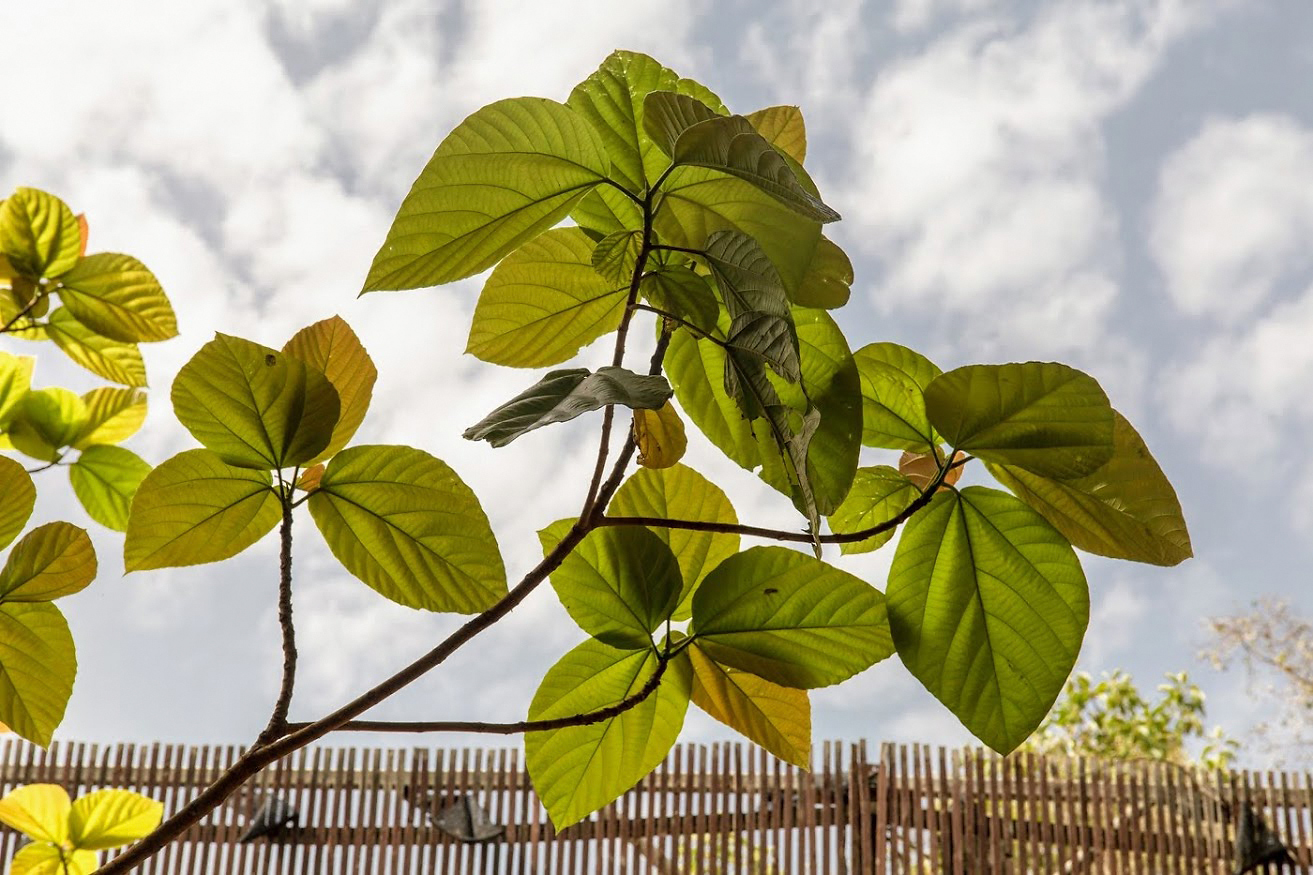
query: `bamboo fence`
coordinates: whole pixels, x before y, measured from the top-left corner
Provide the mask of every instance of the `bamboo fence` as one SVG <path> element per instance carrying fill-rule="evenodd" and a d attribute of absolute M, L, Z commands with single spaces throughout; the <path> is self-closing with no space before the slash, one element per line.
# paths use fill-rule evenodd
<path fill-rule="evenodd" d="M 652 775 L 592 817 L 557 834 L 536 799 L 518 751 L 311 747 L 273 765 L 139 870 L 147 875 L 261 873 L 359 873 L 435 873 L 651 875 L 731 873 L 747 875 L 898 873 L 1234 873 L 1237 834 L 1246 805 L 1291 852 L 1293 863 L 1256 869 L 1260 872 L 1313 872 L 1313 782 L 1308 774 L 1237 771 L 1220 776 L 1157 763 L 1016 755 L 1005 759 L 980 751 L 883 744 L 872 758 L 866 744 L 825 743 L 815 748 L 810 772 L 782 763 L 750 744 L 678 745 Z M 237 757 L 238 747 L 57 743 L 46 751 L 13 739 L 0 744 L 0 793 L 28 783 L 62 783 L 73 797 L 103 787 L 132 788 L 177 810 Z M 486 842 L 464 842 L 439 826 L 440 812 L 464 797 L 481 808 L 498 833 Z M 298 811 L 297 823 L 265 838 L 239 844 L 255 813 L 272 795 Z M 24 839 L 0 827 L 0 860 L 9 860 Z"/>

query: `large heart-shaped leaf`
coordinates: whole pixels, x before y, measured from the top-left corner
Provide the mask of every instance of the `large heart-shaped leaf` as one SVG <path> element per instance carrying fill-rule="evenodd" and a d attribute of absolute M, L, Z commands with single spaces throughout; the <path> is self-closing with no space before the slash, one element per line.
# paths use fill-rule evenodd
<path fill-rule="evenodd" d="M 81 232 L 72 210 L 60 199 L 43 191 L 31 188 L 19 188 L 0 204 L 0 252 L 20 275 L 33 280 L 44 277 L 57 277 L 69 270 L 77 262 L 81 247 Z"/>
<path fill-rule="evenodd" d="M 400 446 L 355 446 L 342 451 L 329 463 L 309 501 L 311 514 L 334 555 L 352 574 L 389 599 L 408 606 L 433 611 L 477 613 L 494 605 L 507 591 L 505 571 L 494 534 L 476 496 L 448 465 L 421 450 Z"/>
<path fill-rule="evenodd" d="M 582 347 L 619 327 L 627 299 L 630 278 L 608 279 L 593 268 L 593 242 L 578 228 L 551 229 L 512 252 L 491 272 L 475 309 L 466 351 L 490 363 L 521 367 L 533 367 L 556 364 L 573 357 Z"/>
<path fill-rule="evenodd" d="M 715 719 L 735 730 L 780 758 L 806 769 L 810 765 L 811 743 L 811 710 L 807 691 L 778 685 L 752 674 L 717 663 L 694 644 L 688 649 L 692 670 L 691 701 Z"/>
<path fill-rule="evenodd" d="M 0 602 L 0 720 L 22 737 L 43 747 L 49 745 L 53 732 L 62 720 L 72 689 L 77 669 L 74 643 L 63 615 L 55 605 L 45 602 L 6 602 Z"/>
<path fill-rule="evenodd" d="M 1080 478 L 1057 480 L 1044 477 L 1014 466 L 988 464 L 989 470 L 1016 495 L 1039 512 L 1077 548 L 1100 555 L 1167 566 L 1176 565 L 1194 554 L 1177 494 L 1137 432 L 1119 412 L 1115 416 L 1113 457 L 1095 472 Z"/>
<path fill-rule="evenodd" d="M 1056 363 L 1029 362 L 1000 365 L 974 365 L 955 369 L 934 379 L 925 390 L 926 411 L 931 425 L 956 449 L 968 451 L 989 462 L 1014 465 L 1040 475 L 1065 479 L 1091 473 L 1112 458 L 1114 417 L 1106 395 L 1094 379 L 1075 369 Z"/>
<path fill-rule="evenodd" d="M 925 390 L 942 372 L 939 368 L 919 353 L 895 343 L 884 342 L 870 344 L 856 351 L 853 356 L 860 375 L 863 399 L 863 443 L 867 446 L 925 452 L 938 444 L 938 436 L 931 424 L 926 411 Z"/>
<path fill-rule="evenodd" d="M 475 112 L 454 129 L 440 145 L 405 198 L 365 281 L 364 291 L 417 288 L 442 284 L 481 272 L 526 241 L 557 224 L 586 193 L 608 176 L 610 165 L 601 138 L 592 125 L 569 107 L 546 99 L 525 97 L 498 101 Z"/>
<path fill-rule="evenodd" d="M 52 522 L 33 529 L 14 546 L 0 572 L 0 602 L 45 602 L 80 591 L 92 582 L 97 572 L 97 562 L 93 546 L 85 530 L 65 522 Z"/>
<path fill-rule="evenodd" d="M 34 509 L 36 493 L 35 486 L 30 476 L 21 464 L 5 456 L 0 456 L 0 496 L 4 496 L 0 503 L 0 550 L 9 545 L 25 526 Z"/>
<path fill-rule="evenodd" d="M 115 848 L 143 838 L 156 828 L 162 820 L 164 808 L 162 803 L 131 791 L 120 789 L 102 789 L 82 796 L 73 805 L 69 817 L 69 838 L 75 847 L 94 851 Z"/>
<path fill-rule="evenodd" d="M 828 519 L 832 532 L 843 534 L 857 533 L 887 523 L 901 513 L 919 497 L 921 491 L 914 482 L 890 466 L 858 468 L 851 490 L 843 503 Z M 861 541 L 841 544 L 841 551 L 846 554 L 870 552 L 879 548 L 893 538 L 897 528 L 892 528 Z"/>
<path fill-rule="evenodd" d="M 282 515 L 269 472 L 230 465 L 211 450 L 197 449 L 178 454 L 152 470 L 139 485 L 131 505 L 124 547 L 124 563 L 127 571 L 191 565 L 219 561 L 238 554 L 272 530 Z"/>
<path fill-rule="evenodd" d="M 1028 737 L 1049 711 L 1075 663 L 1088 620 L 1089 600 L 1085 577 L 1071 545 L 1035 511 L 1009 494 L 981 487 L 938 493 L 926 509 L 909 520 L 894 557 L 887 590 L 890 622 L 899 653 L 905 665 L 976 737 L 1000 753 L 1008 753 Z"/>
<path fill-rule="evenodd" d="M 177 336 L 176 318 L 172 306 L 155 276 L 138 260 L 132 256 L 110 253 L 100 253 L 82 258 L 61 279 L 59 294 L 64 307 L 83 325 L 100 335 L 121 342 L 161 341 Z"/>
<path fill-rule="evenodd" d="M 94 374 L 112 382 L 131 387 L 145 387 L 147 383 L 144 361 L 137 345 L 110 339 L 95 332 L 76 319 L 67 307 L 62 307 L 52 312 L 45 327 L 48 338 L 76 363 Z"/>
<path fill-rule="evenodd" d="M 151 470 L 151 466 L 130 450 L 120 447 L 105 445 L 94 445 L 85 449 L 69 469 L 70 480 L 75 493 L 90 517 L 110 529 L 121 532 L 126 531 L 131 501 L 141 483 Z"/>
<path fill-rule="evenodd" d="M 681 730 L 690 697 L 690 670 L 687 658 L 682 654 L 668 666 L 654 693 L 616 717 L 593 724 L 529 733 L 525 736 L 526 764 L 536 790 L 558 831 L 576 822 L 619 796 L 653 770 L 666 756 Z M 619 650 L 596 640 L 588 640 L 568 653 L 548 671 L 529 708 L 529 720 L 542 720 L 589 713 L 621 702 L 641 691 L 658 667 L 658 656 L 652 651 Z"/>
<path fill-rule="evenodd" d="M 216 338 L 203 346 L 179 371 L 170 393 L 177 417 L 199 442 L 231 465 L 265 470 L 302 465 L 312 460 L 328 446 L 341 412 L 338 393 L 322 372 L 298 358 L 237 337 L 217 333 Z"/>
<path fill-rule="evenodd" d="M 715 661 L 790 687 L 806 689 L 838 683 L 892 654 L 893 650 L 883 594 L 855 577 L 804 554 L 781 547 L 756 547 L 732 556 L 714 569 L 695 593 L 692 604 L 692 630 L 699 646 Z"/>
<path fill-rule="evenodd" d="M 634 409 L 658 409 L 669 400 L 673 392 L 664 377 L 642 376 L 622 368 L 607 366 L 592 372 L 586 369 L 569 369 L 550 372 L 527 390 L 494 410 L 462 434 L 468 440 L 487 440 L 495 447 L 504 446 L 526 432 L 551 424 L 568 421 L 584 413 L 614 404 L 621 404 Z"/>
<path fill-rule="evenodd" d="M 283 351 L 323 373 L 336 391 L 339 399 L 340 414 L 327 446 L 303 466 L 311 466 L 332 456 L 342 449 L 355 434 L 368 410 L 377 376 L 377 369 L 355 333 L 342 318 L 335 316 L 310 325 L 298 332 L 284 346 Z"/>

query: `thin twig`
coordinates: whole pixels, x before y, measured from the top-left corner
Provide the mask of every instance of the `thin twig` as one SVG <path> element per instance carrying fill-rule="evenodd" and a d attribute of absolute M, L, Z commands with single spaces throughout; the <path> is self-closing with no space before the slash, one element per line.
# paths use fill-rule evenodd
<path fill-rule="evenodd" d="M 10 319 L 2 326 L 0 326 L 0 334 L 7 333 L 35 307 L 38 302 L 46 297 L 48 293 L 42 289 L 35 291 L 32 298 Z M 25 327 L 18 330 L 27 330 Z"/>

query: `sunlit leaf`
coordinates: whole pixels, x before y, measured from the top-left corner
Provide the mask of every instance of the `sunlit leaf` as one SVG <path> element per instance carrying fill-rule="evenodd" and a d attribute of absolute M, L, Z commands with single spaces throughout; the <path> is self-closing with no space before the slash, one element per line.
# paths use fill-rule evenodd
<path fill-rule="evenodd" d="M 755 547 L 728 558 L 709 574 L 692 598 L 692 633 L 705 654 L 718 662 L 786 686 L 805 689 L 836 684 L 892 654 L 893 648 L 883 594 L 854 576 L 798 552 L 780 547 Z"/>
<path fill-rule="evenodd" d="M 498 101 L 475 112 L 454 129 L 439 146 L 405 198 L 365 281 L 364 291 L 416 288 L 449 282 L 485 270 L 517 247 L 560 222 L 583 195 L 607 177 L 611 165 L 595 127 L 567 106 L 545 99 L 525 97 Z"/>
<path fill-rule="evenodd" d="M 284 345 L 283 351 L 322 372 L 338 394 L 340 414 L 327 447 L 302 465 L 312 465 L 331 457 L 343 448 L 355 434 L 368 410 L 377 376 L 377 369 L 355 333 L 342 318 L 335 316 L 303 328 Z"/>
<path fill-rule="evenodd" d="M 669 665 L 654 693 L 615 718 L 588 725 L 525 734 L 526 764 L 535 788 L 558 830 L 577 822 L 622 794 L 655 768 L 667 755 L 682 727 L 690 695 L 691 672 L 687 658 L 682 655 Z M 615 649 L 597 640 L 588 640 L 568 653 L 548 671 L 529 708 L 529 720 L 543 720 L 592 712 L 618 703 L 641 690 L 659 666 L 655 652 Z"/>
<path fill-rule="evenodd" d="M 90 517 L 100 524 L 116 531 L 126 531 L 131 501 L 142 481 L 151 472 L 151 466 L 130 450 L 121 447 L 106 445 L 94 445 L 86 448 L 69 468 L 70 480 L 75 493 Z"/>
<path fill-rule="evenodd" d="M 92 582 L 97 572 L 97 562 L 93 546 L 85 530 L 65 522 L 51 522 L 31 530 L 12 548 L 0 573 L 0 602 L 45 602 L 80 591 Z"/>
<path fill-rule="evenodd" d="M 234 556 L 261 539 L 278 523 L 282 514 L 269 472 L 229 465 L 211 450 L 198 449 L 182 452 L 154 468 L 140 484 L 131 505 L 124 547 L 124 560 L 126 571 L 143 570 L 214 562 Z"/>
<path fill-rule="evenodd" d="M 676 464 L 683 456 L 687 447 L 687 441 L 684 424 L 673 405 L 668 400 L 663 406 L 655 410 L 635 410 L 633 416 L 633 433 L 638 452 L 638 464 L 643 467 L 657 469 L 668 468 Z"/>
<path fill-rule="evenodd" d="M 822 236 L 814 250 L 811 262 L 798 287 L 792 294 L 792 299 L 798 306 L 834 309 L 844 306 L 849 300 L 854 274 L 853 265 L 844 251 L 827 237 Z"/>
<path fill-rule="evenodd" d="M 73 804 L 69 820 L 69 838 L 75 847 L 94 851 L 115 848 L 143 838 L 158 826 L 163 816 L 163 804 L 138 793 L 121 789 L 102 789 L 82 796 Z"/>
<path fill-rule="evenodd" d="M 82 850 L 68 851 L 63 857 L 54 845 L 45 843 L 33 843 L 20 848 L 10 864 L 9 875 L 91 875 L 99 866 L 97 856 L 94 851 Z"/>
<path fill-rule="evenodd" d="M 849 495 L 828 519 L 830 527 L 834 533 L 847 534 L 863 531 L 890 521 L 909 506 L 921 493 L 914 483 L 894 468 L 887 466 L 858 468 Z M 892 539 L 896 529 L 892 528 L 858 542 L 841 544 L 841 551 L 846 554 L 870 552 L 879 548 Z"/>
<path fill-rule="evenodd" d="M 36 490 L 31 478 L 26 472 L 22 465 L 7 457 L 0 456 L 0 529 L 0 549 L 7 547 L 23 529 L 31 515 L 35 504 Z"/>
<path fill-rule="evenodd" d="M 4 332 L 6 336 L 32 341 L 42 341 L 48 339 L 44 323 L 38 322 L 35 314 L 39 311 L 48 310 L 49 297 L 45 294 L 29 308 L 25 303 L 31 301 L 36 285 L 30 281 L 20 277 L 8 281 L 10 287 L 0 284 L 0 327 L 7 326 Z"/>
<path fill-rule="evenodd" d="M 645 276 L 640 286 L 643 295 L 653 307 L 674 315 L 690 323 L 705 334 L 716 333 L 719 308 L 714 291 L 707 279 L 687 267 L 677 265 L 660 269 Z"/>
<path fill-rule="evenodd" d="M 81 234 L 76 217 L 68 206 L 57 197 L 33 188 L 19 188 L 0 204 L 0 251 L 18 273 L 31 279 L 59 277 L 77 263 L 81 246 Z"/>
<path fill-rule="evenodd" d="M 420 450 L 399 446 L 355 446 L 342 451 L 330 462 L 308 502 L 312 516 L 334 555 L 352 574 L 390 600 L 412 607 L 433 611 L 477 613 L 494 605 L 507 591 L 505 571 L 495 537 L 476 496 L 445 463 Z"/>
<path fill-rule="evenodd" d="M 62 720 L 72 689 L 77 667 L 73 640 L 63 615 L 55 605 L 45 602 L 29 603 L 0 601 L 0 719 L 21 736 L 43 747 L 49 744 L 54 730 Z"/>
<path fill-rule="evenodd" d="M 303 471 L 295 486 L 305 492 L 312 492 L 318 488 L 325 470 L 325 465 L 321 463 L 312 466 Z"/>
<path fill-rule="evenodd" d="M 750 673 L 718 664 L 694 644 L 688 649 L 692 670 L 691 701 L 712 717 L 750 739 L 781 759 L 807 769 L 810 763 L 811 745 L 811 712 L 807 691 L 780 686 Z"/>
<path fill-rule="evenodd" d="M 594 271 L 610 283 L 623 285 L 627 290 L 642 249 L 642 235 L 640 231 L 632 230 L 622 230 L 608 235 L 594 245 L 590 260 Z"/>
<path fill-rule="evenodd" d="M 651 634 L 667 620 L 676 606 L 682 586 L 681 572 L 673 553 L 663 540 L 644 527 L 604 527 L 590 532 L 566 557 L 550 577 L 551 583 L 566 610 L 585 632 L 611 646 L 624 649 L 651 649 Z M 539 534 L 545 555 L 550 552 L 574 524 L 572 520 L 561 520 Z"/>
<path fill-rule="evenodd" d="M 8 424 L 9 437 L 15 448 L 36 459 L 53 461 L 59 458 L 61 449 L 70 445 L 76 440 L 87 422 L 88 412 L 84 401 L 71 390 L 60 388 L 49 388 L 27 392 Z"/>
<path fill-rule="evenodd" d="M 1194 554 L 1177 494 L 1137 432 L 1120 413 L 1116 413 L 1114 431 L 1114 455 L 1106 464 L 1085 477 L 1062 480 L 1047 479 L 1018 467 L 988 464 L 988 468 L 1000 481 L 1043 516 L 1077 548 L 1100 555 L 1167 566 L 1175 565 Z"/>
<path fill-rule="evenodd" d="M 79 258 L 85 257 L 89 236 L 89 224 L 85 214 L 81 213 L 76 215 L 76 220 L 78 224 L 80 237 L 79 254 Z"/>
<path fill-rule="evenodd" d="M 943 372 L 919 353 L 895 343 L 884 342 L 870 344 L 856 351 L 853 356 L 860 375 L 863 398 L 863 443 L 868 446 L 893 449 L 924 451 L 938 444 L 938 436 L 931 425 L 926 412 L 925 388 Z"/>
<path fill-rule="evenodd" d="M 76 363 L 94 374 L 112 382 L 131 387 L 143 387 L 147 385 L 145 366 L 138 345 L 109 339 L 94 332 L 76 319 L 65 306 L 52 312 L 44 328 L 49 339 Z"/>
<path fill-rule="evenodd" d="M 83 394 L 82 399 L 87 411 L 87 419 L 72 446 L 78 450 L 99 444 L 116 444 L 135 434 L 143 423 L 147 413 L 147 396 L 142 390 L 114 387 L 100 387 Z"/>
<path fill-rule="evenodd" d="M 172 307 L 159 282 L 147 267 L 132 256 L 110 253 L 99 253 L 80 259 L 61 279 L 60 298 L 64 306 L 80 323 L 100 335 L 121 342 L 161 341 L 177 336 L 176 318 Z"/>
<path fill-rule="evenodd" d="M 800 164 L 805 161 L 806 151 L 806 134 L 803 116 L 799 107 L 782 105 L 764 108 L 748 114 L 744 117 L 752 124 L 753 128 L 777 150 Z"/>
<path fill-rule="evenodd" d="M 468 440 L 487 440 L 495 447 L 504 446 L 526 432 L 551 424 L 568 421 L 584 413 L 612 404 L 621 404 L 634 409 L 657 409 L 668 401 L 672 393 L 664 377 L 656 376 L 641 376 L 625 369 L 607 366 L 590 373 L 586 368 L 551 371 L 527 390 L 494 410 L 462 434 Z"/>
<path fill-rule="evenodd" d="M 642 115 L 644 131 L 651 143 L 655 144 L 667 159 L 674 155 L 679 137 L 688 129 L 699 123 L 725 117 L 725 113 L 717 112 L 694 97 L 663 89 L 648 94 L 644 99 Z M 663 163 L 662 170 L 670 164 L 668 160 Z"/>
<path fill-rule="evenodd" d="M 205 345 L 181 368 L 173 384 L 171 396 L 177 418 L 201 444 L 218 454 L 227 464 L 267 470 L 304 464 L 315 458 L 328 446 L 341 411 L 338 393 L 321 371 L 298 358 L 240 338 L 221 334 Z"/>
<path fill-rule="evenodd" d="M 512 252 L 492 271 L 476 305 L 466 351 L 490 363 L 521 367 L 535 367 L 560 363 L 574 356 L 580 348 L 619 327 L 627 299 L 629 279 L 610 280 L 593 268 L 593 243 L 579 228 L 558 228 L 546 232 Z"/>
<path fill-rule="evenodd" d="M 1055 363 L 1030 362 L 999 365 L 976 365 L 959 368 L 935 378 L 925 390 L 926 409 L 930 422 L 951 446 L 995 463 L 1015 465 L 1036 474 L 1064 479 L 1089 474 L 1109 460 L 1113 452 L 1113 411 L 1104 392 L 1093 378 L 1068 366 Z"/>
<path fill-rule="evenodd" d="M 17 356 L 0 350 L 0 426 L 5 425 L 29 390 L 35 359 L 29 356 Z"/>
<path fill-rule="evenodd" d="M 1089 601 L 1085 577 L 1070 544 L 1036 512 L 1011 495 L 982 487 L 939 493 L 925 510 L 911 518 L 901 536 L 889 578 L 888 599 L 890 622 L 903 664 L 977 737 L 999 753 L 1008 753 L 1028 737 L 1050 709 L 1074 665 L 1088 621 Z"/>
<path fill-rule="evenodd" d="M 0 822 L 18 831 L 33 841 L 63 844 L 68 838 L 68 822 L 71 809 L 71 800 L 64 787 L 57 784 L 42 783 L 19 786 L 0 799 Z"/>

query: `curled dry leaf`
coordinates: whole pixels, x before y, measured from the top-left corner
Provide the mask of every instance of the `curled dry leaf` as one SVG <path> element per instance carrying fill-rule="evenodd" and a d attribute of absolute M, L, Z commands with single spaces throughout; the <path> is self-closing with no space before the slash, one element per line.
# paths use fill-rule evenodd
<path fill-rule="evenodd" d="M 915 484 L 923 493 L 938 472 L 938 467 L 944 457 L 941 449 L 936 448 L 934 454 L 905 451 L 901 454 L 897 470 Z M 945 491 L 961 478 L 962 466 L 950 469 L 938 491 Z"/>
<path fill-rule="evenodd" d="M 667 402 L 656 410 L 635 409 L 633 417 L 633 435 L 638 448 L 638 464 L 647 468 L 657 469 L 668 468 L 679 462 L 688 447 L 684 423 L 671 403 Z"/>

